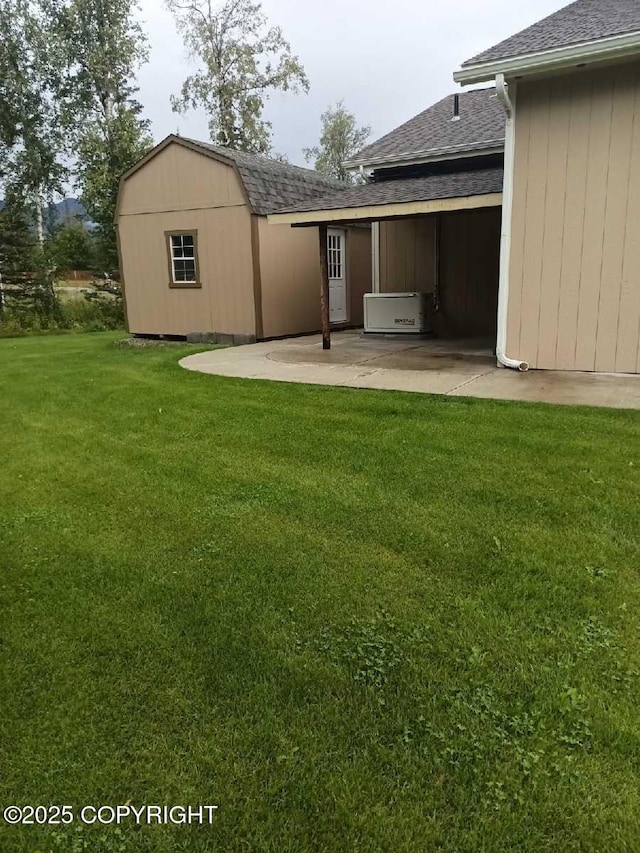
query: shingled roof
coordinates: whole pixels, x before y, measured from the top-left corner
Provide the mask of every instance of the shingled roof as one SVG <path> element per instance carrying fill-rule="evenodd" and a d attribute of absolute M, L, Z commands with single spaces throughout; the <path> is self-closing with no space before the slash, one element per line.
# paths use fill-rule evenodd
<path fill-rule="evenodd" d="M 186 140 L 193 145 L 232 161 L 236 164 L 241 178 L 255 214 L 266 215 L 286 206 L 290 206 L 309 200 L 327 191 L 344 189 L 345 184 L 318 172 L 268 158 L 194 140 Z"/>
<path fill-rule="evenodd" d="M 349 165 L 373 165 L 405 159 L 427 159 L 432 156 L 450 153 L 471 152 L 486 148 L 503 148 L 505 136 L 505 113 L 496 96 L 494 87 L 460 93 L 460 119 L 454 122 L 454 95 L 448 96 L 361 151 L 349 161 Z"/>
<path fill-rule="evenodd" d="M 502 192 L 504 173 L 502 167 L 444 174 L 434 175 L 414 179 L 383 181 L 346 188 L 276 212 L 278 213 L 297 213 L 383 205 L 477 196 Z"/>
<path fill-rule="evenodd" d="M 463 67 L 534 54 L 636 32 L 640 32 L 640 0 L 577 0 L 575 2 L 482 53 L 463 63 Z"/>

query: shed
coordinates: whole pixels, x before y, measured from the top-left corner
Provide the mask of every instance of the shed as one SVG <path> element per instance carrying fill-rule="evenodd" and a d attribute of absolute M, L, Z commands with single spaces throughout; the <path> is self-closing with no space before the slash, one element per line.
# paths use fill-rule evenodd
<path fill-rule="evenodd" d="M 236 344 L 277 337 L 316 332 L 321 328 L 319 297 L 322 282 L 318 249 L 319 229 L 293 229 L 285 225 L 268 225 L 267 216 L 276 210 L 312 199 L 344 185 L 319 173 L 282 162 L 172 135 L 165 139 L 122 178 L 118 200 L 116 220 L 126 301 L 128 329 L 132 334 L 174 336 Z M 331 320 L 337 327 L 363 324 L 363 296 L 371 284 L 371 237 L 369 224 L 333 228 L 328 234 L 331 283 Z"/>

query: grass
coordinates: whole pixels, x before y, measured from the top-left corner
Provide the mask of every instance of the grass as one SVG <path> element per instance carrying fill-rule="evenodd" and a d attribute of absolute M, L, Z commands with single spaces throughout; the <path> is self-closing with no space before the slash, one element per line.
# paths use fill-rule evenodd
<path fill-rule="evenodd" d="M 640 414 L 260 383 L 190 374 L 177 367 L 180 348 L 118 348 L 115 334 L 0 341 L 0 644 L 0 804 L 216 804 L 220 807 L 211 826 L 0 827 L 2 853 L 271 851 L 275 853 L 447 851 L 451 852 L 640 851 L 640 717 L 639 548 Z"/>

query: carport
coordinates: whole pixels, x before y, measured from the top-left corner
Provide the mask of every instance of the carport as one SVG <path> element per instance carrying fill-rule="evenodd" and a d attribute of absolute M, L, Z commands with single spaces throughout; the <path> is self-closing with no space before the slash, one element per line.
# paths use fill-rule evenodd
<path fill-rule="evenodd" d="M 428 294 L 431 316 L 431 334 L 439 338 L 484 340 L 495 350 L 497 319 L 503 168 L 495 167 L 452 171 L 415 178 L 387 179 L 336 191 L 270 215 L 270 224 L 288 224 L 293 227 L 319 227 L 319 247 L 322 273 L 320 295 L 324 349 L 331 349 L 330 290 L 335 257 L 329 257 L 328 234 L 341 227 L 362 223 L 372 223 L 372 293 L 419 292 Z"/>

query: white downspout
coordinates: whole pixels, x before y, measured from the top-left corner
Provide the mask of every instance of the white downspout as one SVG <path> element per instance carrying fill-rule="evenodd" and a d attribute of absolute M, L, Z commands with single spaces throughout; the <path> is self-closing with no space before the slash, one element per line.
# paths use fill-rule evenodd
<path fill-rule="evenodd" d="M 509 274 L 511 247 L 511 227 L 513 207 L 513 191 L 515 164 L 515 108 L 509 93 L 509 87 L 503 74 L 497 74 L 496 79 L 496 87 L 497 97 L 503 106 L 507 116 L 506 127 L 502 219 L 501 239 L 497 344 L 496 349 L 498 361 L 502 366 L 524 372 L 529 371 L 529 363 L 506 356 L 509 292 Z"/>

